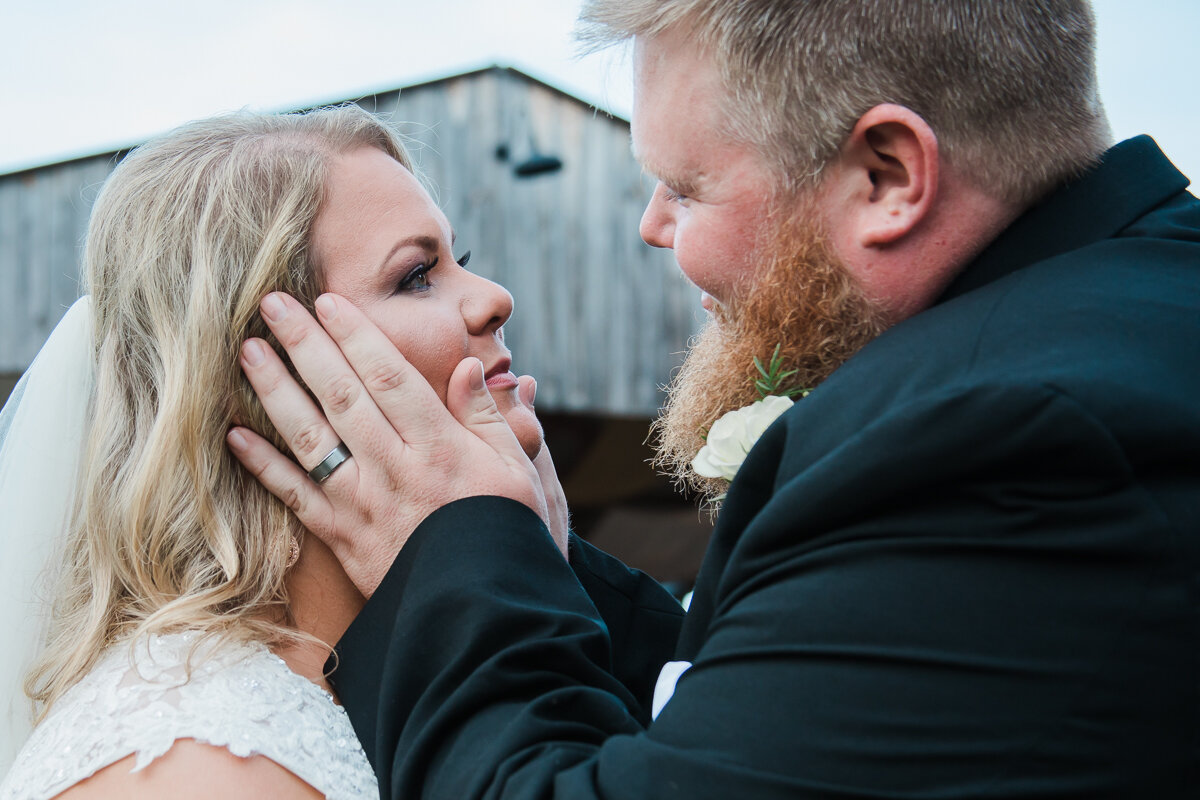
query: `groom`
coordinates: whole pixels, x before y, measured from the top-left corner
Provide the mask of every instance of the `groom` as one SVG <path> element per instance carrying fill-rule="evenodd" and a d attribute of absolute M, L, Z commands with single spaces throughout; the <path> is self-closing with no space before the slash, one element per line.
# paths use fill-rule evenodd
<path fill-rule="evenodd" d="M 325 541 L 371 601 L 340 644 L 335 684 L 389 797 L 1173 798 L 1194 796 L 1200 773 L 1200 202 L 1147 137 L 1112 146 L 1095 88 L 1092 15 L 1084 0 L 591 0 L 584 14 L 590 40 L 635 39 L 634 150 L 659 183 L 640 226 L 646 242 L 674 249 L 681 269 L 701 289 L 712 320 L 676 383 L 660 434 L 663 463 L 683 477 L 715 418 L 756 399 L 751 362 L 779 348 L 799 384 L 817 387 L 762 436 L 732 481 L 685 621 L 650 582 L 575 540 L 566 564 L 548 531 L 543 485 L 494 409 L 477 363 L 461 363 L 448 393 L 449 412 L 348 302 L 328 296 L 317 305 L 320 324 L 298 312 L 271 325 L 329 411 L 331 423 L 303 407 L 277 360 L 247 371 L 281 430 L 312 432 L 332 423 L 340 438 L 374 443 L 319 486 L 258 439 L 237 455 Z M 294 439 L 304 470 L 321 461 Z"/>

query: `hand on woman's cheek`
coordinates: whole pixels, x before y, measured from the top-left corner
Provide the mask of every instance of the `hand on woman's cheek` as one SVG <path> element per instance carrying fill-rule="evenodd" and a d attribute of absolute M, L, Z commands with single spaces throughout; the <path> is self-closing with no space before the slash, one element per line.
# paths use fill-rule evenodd
<path fill-rule="evenodd" d="M 536 392 L 536 381 L 529 375 L 519 377 L 519 405 L 501 410 L 525 451 L 530 457 L 541 481 L 549 514 L 549 528 L 553 539 L 563 555 L 567 557 L 567 538 L 569 527 L 569 514 L 565 496 L 554 466 L 549 449 L 545 445 L 540 424 L 534 413 L 534 399 Z"/>
<path fill-rule="evenodd" d="M 543 432 L 540 423 L 537 419 L 532 406 L 532 393 L 529 400 L 525 400 L 525 378 L 532 384 L 534 379 L 522 375 L 520 392 L 522 396 L 518 398 L 509 393 L 502 396 L 493 396 L 498 409 L 510 427 L 527 456 L 533 461 L 544 447 Z"/>

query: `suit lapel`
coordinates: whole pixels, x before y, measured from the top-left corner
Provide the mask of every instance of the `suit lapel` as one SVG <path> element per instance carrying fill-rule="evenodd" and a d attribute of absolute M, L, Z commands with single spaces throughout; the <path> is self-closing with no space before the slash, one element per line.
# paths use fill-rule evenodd
<path fill-rule="evenodd" d="M 708 624 L 716 611 L 715 604 L 720 581 L 723 576 L 731 554 L 743 531 L 772 497 L 786 437 L 786 428 L 777 423 L 761 437 L 739 470 L 721 510 L 697 578 L 692 601 L 685 619 L 675 651 L 677 660 L 692 661 L 706 637 Z"/>

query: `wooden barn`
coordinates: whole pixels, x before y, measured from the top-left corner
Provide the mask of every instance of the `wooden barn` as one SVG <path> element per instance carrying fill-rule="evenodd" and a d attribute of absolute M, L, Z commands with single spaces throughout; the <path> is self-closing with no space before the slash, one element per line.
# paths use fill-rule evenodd
<path fill-rule="evenodd" d="M 670 253 L 649 248 L 637 236 L 637 224 L 652 187 L 630 154 L 629 124 L 514 69 L 493 67 L 355 100 L 368 109 L 389 116 L 411 140 L 414 161 L 455 227 L 460 250 L 472 250 L 471 268 L 509 288 L 517 308 L 505 331 L 516 371 L 533 374 L 539 380 L 538 409 L 570 501 L 576 531 L 667 581 L 685 584 L 693 577 L 707 537 L 707 520 L 648 468 L 647 426 L 662 401 L 661 389 L 701 320 L 698 291 L 681 276 Z M 79 294 L 79 261 L 88 213 L 103 180 L 124 154 L 117 151 L 0 176 L 0 399 L 4 398 L 67 307 Z"/>

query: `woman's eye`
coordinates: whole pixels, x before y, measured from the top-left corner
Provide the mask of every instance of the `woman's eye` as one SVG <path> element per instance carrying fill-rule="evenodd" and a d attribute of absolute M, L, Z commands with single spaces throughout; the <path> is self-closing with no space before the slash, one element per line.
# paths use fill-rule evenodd
<path fill-rule="evenodd" d="M 429 267 L 425 266 L 413 272 L 405 283 L 405 288 L 412 289 L 426 289 L 431 285 L 428 277 Z"/>
<path fill-rule="evenodd" d="M 419 264 L 407 273 L 397 287 L 397 293 L 409 291 L 424 291 L 431 288 L 432 284 L 429 278 L 429 274 L 438 264 L 439 259 L 435 258 L 428 263 Z"/>
<path fill-rule="evenodd" d="M 467 250 L 462 256 L 457 259 L 457 264 L 461 267 L 466 267 L 470 260 L 471 256 L 471 251 Z"/>

